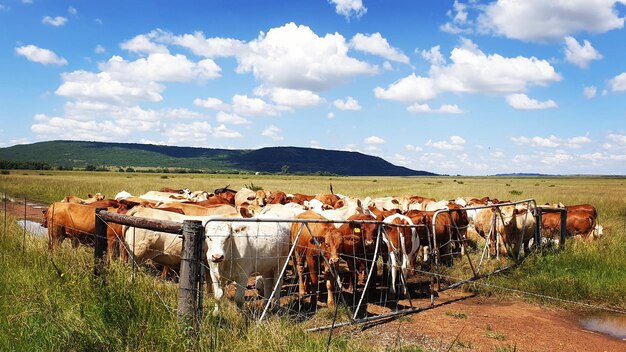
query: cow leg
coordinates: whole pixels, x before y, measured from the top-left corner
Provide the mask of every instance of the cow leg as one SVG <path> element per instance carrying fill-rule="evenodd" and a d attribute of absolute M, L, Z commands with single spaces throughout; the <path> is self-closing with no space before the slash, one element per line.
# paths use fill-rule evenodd
<path fill-rule="evenodd" d="M 218 264 L 210 262 L 208 267 L 209 271 L 209 275 L 207 275 L 207 285 L 210 285 L 214 294 L 214 297 L 216 301 L 214 308 L 213 315 L 217 315 L 219 312 L 219 303 L 223 296 L 223 291 L 220 284 L 220 276 Z M 211 281 L 209 284 L 209 279 Z"/>
<path fill-rule="evenodd" d="M 247 287 L 247 283 L 248 277 L 247 273 L 246 273 L 242 271 L 237 275 L 236 282 L 236 290 L 234 298 L 234 300 L 237 305 L 240 309 L 243 308 L 244 302 L 245 291 Z"/>
<path fill-rule="evenodd" d="M 325 271 L 324 275 L 326 283 L 327 293 L 327 307 L 334 307 L 335 304 L 334 299 L 334 282 L 332 273 L 329 267 Z"/>
<path fill-rule="evenodd" d="M 306 293 L 313 293 L 311 297 L 311 304 L 314 308 L 317 304 L 317 293 L 319 290 L 318 283 L 319 285 L 318 270 L 319 260 L 319 256 L 307 255 L 307 264 L 309 272 L 310 282 L 310 287 L 307 288 Z"/>
<path fill-rule="evenodd" d="M 303 257 L 304 253 L 297 253 L 297 251 L 295 255 L 296 267 L 298 276 L 299 292 L 299 299 L 303 299 L 306 294 L 306 286 L 304 270 L 304 266 L 302 262 L 303 260 L 302 255 Z"/>

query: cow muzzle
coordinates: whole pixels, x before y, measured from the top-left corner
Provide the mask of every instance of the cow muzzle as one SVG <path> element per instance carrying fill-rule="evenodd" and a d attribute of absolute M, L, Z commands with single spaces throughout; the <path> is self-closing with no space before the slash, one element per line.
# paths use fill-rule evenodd
<path fill-rule="evenodd" d="M 224 259 L 224 255 L 220 253 L 215 253 L 217 254 L 212 254 L 211 259 L 214 263 L 218 263 L 223 261 Z"/>

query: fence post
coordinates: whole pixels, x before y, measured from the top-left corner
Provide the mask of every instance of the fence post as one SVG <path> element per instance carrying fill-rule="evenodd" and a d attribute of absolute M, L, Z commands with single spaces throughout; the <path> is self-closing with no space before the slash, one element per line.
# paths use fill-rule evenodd
<path fill-rule="evenodd" d="M 541 241 L 542 237 L 541 233 L 542 227 L 542 215 L 543 209 L 540 207 L 535 207 L 536 216 L 536 223 L 535 232 L 534 236 L 535 246 L 537 250 L 540 250 L 541 246 Z"/>
<path fill-rule="evenodd" d="M 199 305 L 200 301 L 198 295 L 199 291 L 199 285 L 203 285 L 199 281 L 201 266 L 203 262 L 201 257 L 203 252 L 202 249 L 205 236 L 202 222 L 197 220 L 185 220 L 183 223 L 183 249 L 181 261 L 178 300 L 178 308 L 177 312 L 178 318 L 185 328 L 191 328 L 191 333 L 195 335 L 199 326 Z"/>
<path fill-rule="evenodd" d="M 103 272 L 105 259 L 105 254 L 107 250 L 107 225 L 105 221 L 98 216 L 99 211 L 106 211 L 108 208 L 95 208 L 95 235 L 94 233 L 95 240 L 94 263 L 94 275 L 98 277 Z"/>

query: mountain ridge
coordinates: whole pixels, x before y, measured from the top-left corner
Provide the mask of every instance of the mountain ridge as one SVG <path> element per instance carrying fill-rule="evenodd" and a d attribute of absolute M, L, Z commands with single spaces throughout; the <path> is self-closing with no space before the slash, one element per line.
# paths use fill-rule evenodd
<path fill-rule="evenodd" d="M 329 173 L 350 176 L 435 176 L 435 173 L 393 165 L 382 158 L 352 151 L 342 151 L 300 147 L 285 146 L 254 149 L 228 149 L 172 146 L 150 144 L 82 141 L 56 140 L 0 148 L 0 160 L 6 160 L 28 162 L 45 162 L 54 167 L 75 168 L 83 168 L 89 165 L 126 168 L 130 167 L 175 168 L 227 172 L 238 171 L 276 173 L 282 172 L 311 174 L 316 173 Z"/>

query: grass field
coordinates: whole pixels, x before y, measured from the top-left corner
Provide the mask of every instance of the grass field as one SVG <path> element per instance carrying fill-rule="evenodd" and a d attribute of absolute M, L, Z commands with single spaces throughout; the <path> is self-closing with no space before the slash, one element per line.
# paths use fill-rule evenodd
<path fill-rule="evenodd" d="M 610 229 L 601 240 L 590 242 L 569 242 L 563 251 L 538 254 L 526 259 L 516 270 L 485 280 L 488 284 L 600 306 L 626 310 L 626 185 L 626 178 L 574 177 L 421 177 L 417 178 L 323 177 L 161 174 L 35 171 L 12 171 L 7 175 L 0 175 L 0 191 L 13 197 L 26 198 L 46 203 L 57 201 L 70 194 L 85 197 L 87 193 L 100 192 L 110 197 L 123 190 L 136 195 L 163 187 L 209 190 L 229 185 L 233 190 L 252 184 L 271 190 L 283 190 L 289 193 L 328 193 L 331 181 L 334 192 L 355 197 L 397 195 L 420 195 L 443 199 L 453 199 L 460 196 L 487 196 L 504 200 L 535 199 L 538 204 L 561 202 L 568 204 L 591 203 L 598 209 L 600 222 Z M 9 255 L 19 247 L 18 240 L 0 241 L 3 255 L 0 264 L 0 316 L 9 317 L 0 321 L 0 350 L 180 350 L 181 334 L 175 329 L 163 330 L 163 326 L 176 326 L 175 315 L 163 308 L 163 303 L 152 292 L 168 292 L 175 289 L 156 281 L 149 275 L 141 278 L 139 285 L 129 286 L 127 268 L 121 267 L 115 269 L 106 288 L 92 282 L 87 249 L 81 249 L 79 256 L 68 249 L 54 261 L 66 273 L 65 278 L 59 277 L 50 263 L 44 244 L 30 247 L 26 255 Z M 204 348 L 210 350 L 256 350 L 262 346 L 280 351 L 302 346 L 299 350 L 317 351 L 326 348 L 324 337 L 305 334 L 300 326 L 276 319 L 267 325 L 251 326 L 233 310 L 228 317 L 220 320 L 210 319 L 204 324 L 205 334 L 219 338 L 201 340 Z M 341 338 L 333 339 L 332 350 L 368 350 L 362 346 L 356 346 Z M 509 291 L 478 285 L 474 289 L 486 294 L 512 295 Z M 522 295 L 520 297 L 555 304 L 552 300 Z M 27 344 L 23 339 L 33 339 L 37 343 Z M 106 303 L 98 301 L 99 297 L 107 297 Z M 96 335 L 85 335 L 85 329 Z M 141 331 L 140 337 L 131 331 Z M 171 292 L 164 296 L 175 297 Z"/>

